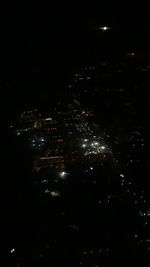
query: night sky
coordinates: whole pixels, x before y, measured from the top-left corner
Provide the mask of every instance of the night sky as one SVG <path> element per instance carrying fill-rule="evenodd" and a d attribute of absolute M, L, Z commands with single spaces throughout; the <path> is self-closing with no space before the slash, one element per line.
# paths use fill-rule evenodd
<path fill-rule="evenodd" d="M 61 90 L 71 71 L 78 67 L 83 63 L 89 61 L 107 49 L 111 54 L 116 53 L 121 49 L 126 50 L 141 50 L 148 51 L 149 47 L 149 42 L 150 26 L 148 10 L 145 4 L 138 0 L 134 6 L 130 1 L 126 1 L 119 3 L 114 3 L 110 1 L 97 1 L 91 2 L 81 1 L 46 1 L 44 4 L 35 2 L 29 4 L 20 2 L 22 4 L 11 4 L 8 9 L 7 2 L 1 10 L 1 25 L 0 29 L 1 45 L 0 77 L 1 81 L 2 103 L 6 103 L 7 109 L 11 110 L 15 106 L 21 105 L 31 100 L 32 104 L 40 99 L 44 100 L 55 91 Z M 112 25 L 112 30 L 109 36 L 105 37 L 96 31 L 96 27 L 105 24 Z"/>

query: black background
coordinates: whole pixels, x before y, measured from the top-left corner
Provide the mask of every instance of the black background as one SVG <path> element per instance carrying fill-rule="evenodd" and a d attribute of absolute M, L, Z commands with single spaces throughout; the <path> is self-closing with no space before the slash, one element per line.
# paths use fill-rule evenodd
<path fill-rule="evenodd" d="M 7 118 L 12 114 L 18 110 L 22 110 L 25 106 L 36 105 L 44 103 L 50 104 L 54 95 L 61 91 L 70 74 L 74 69 L 91 60 L 99 54 L 108 51 L 114 55 L 123 50 L 135 50 L 149 52 L 149 37 L 150 31 L 149 10 L 143 1 L 136 1 L 135 4 L 130 1 L 122 1 L 119 3 L 112 1 L 58 1 L 46 1 L 38 3 L 33 1 L 29 3 L 22 1 L 19 3 L 14 2 L 10 4 L 6 3 L 1 9 L 0 40 L 0 78 L 1 100 L 1 112 L 2 116 Z M 112 31 L 104 38 L 103 34 L 96 30 L 98 25 L 112 25 Z"/>

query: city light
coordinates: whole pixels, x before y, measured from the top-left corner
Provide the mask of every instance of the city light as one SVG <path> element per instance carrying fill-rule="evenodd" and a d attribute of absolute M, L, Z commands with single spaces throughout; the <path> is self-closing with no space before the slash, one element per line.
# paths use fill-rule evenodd
<path fill-rule="evenodd" d="M 94 142 L 94 145 L 97 146 L 100 144 L 98 142 Z"/>
<path fill-rule="evenodd" d="M 127 53 L 127 56 L 134 56 L 136 54 L 134 52 L 131 52 Z"/>
<path fill-rule="evenodd" d="M 48 182 L 48 180 L 47 179 L 43 179 L 42 182 L 43 184 L 47 184 Z"/>
<path fill-rule="evenodd" d="M 13 247 L 10 251 L 11 255 L 12 254 L 16 251 L 15 250 Z"/>
<path fill-rule="evenodd" d="M 47 190 L 46 188 L 45 193 L 51 196 L 52 197 L 56 197 L 60 196 L 60 192 L 56 191 L 50 191 L 48 188 Z"/>
<path fill-rule="evenodd" d="M 45 191 L 46 194 L 49 194 L 50 192 L 49 188 L 48 190 L 47 188 Z"/>
<path fill-rule="evenodd" d="M 52 197 L 56 197 L 60 196 L 60 193 L 57 191 L 51 191 L 50 194 Z"/>
<path fill-rule="evenodd" d="M 82 144 L 82 147 L 85 148 L 86 146 L 86 144 Z"/>
<path fill-rule="evenodd" d="M 128 87 L 124 82 L 121 85 L 120 81 L 125 68 L 125 78 L 127 75 L 126 61 L 134 61 L 132 56 L 127 59 L 122 62 L 114 64 L 111 71 L 111 62 L 104 58 L 99 64 L 98 71 L 90 66 L 84 68 L 73 76 L 73 80 L 71 84 L 67 82 L 67 89 L 70 93 L 67 99 L 67 94 L 62 97 L 65 99 L 57 99 L 58 103 L 58 107 L 54 104 L 54 110 L 46 112 L 45 110 L 41 116 L 40 121 L 29 111 L 25 118 L 21 117 L 14 124 L 12 128 L 17 136 L 20 134 L 22 138 L 18 137 L 19 141 L 26 138 L 29 142 L 30 150 L 34 160 L 33 173 L 33 182 L 43 200 L 39 205 L 43 207 L 42 216 L 44 212 L 43 224 L 48 230 L 53 227 L 54 231 L 60 230 L 60 237 L 62 237 L 62 228 L 70 232 L 79 230 L 82 237 L 82 231 L 88 235 L 90 230 L 90 235 L 97 236 L 95 231 L 104 231 L 103 227 L 96 227 L 106 222 L 106 235 L 110 234 L 114 238 L 113 242 L 116 243 L 116 237 L 112 235 L 114 219 L 119 221 L 118 228 L 121 227 L 125 220 L 131 222 L 131 229 L 128 228 L 130 233 L 133 223 L 143 224 L 126 237 L 126 229 L 121 230 L 130 243 L 130 239 L 138 242 L 143 238 L 142 233 L 143 229 L 146 232 L 149 225 L 150 211 L 146 195 L 136 187 L 136 182 L 140 181 L 138 174 L 139 166 L 135 164 L 138 160 L 142 161 L 143 154 L 140 154 L 146 142 L 142 128 L 139 124 L 138 128 L 130 119 L 135 116 L 135 112 L 130 118 L 130 111 L 137 109 L 135 99 L 131 102 L 131 92 L 128 96 Z M 87 255 L 84 258 L 93 257 L 96 255 L 102 256 L 108 254 L 109 238 L 105 248 L 97 241 L 98 246 L 95 250 L 94 238 L 85 252 L 86 244 L 82 246 L 82 254 Z M 111 87 L 112 77 L 115 72 L 120 82 Z M 12 258 L 19 253 L 9 246 L 8 251 Z M 105 32 L 111 29 L 107 26 L 102 26 L 97 29 Z M 92 105 L 96 112 L 98 117 L 94 114 L 92 110 L 88 109 L 88 105 Z M 55 231 L 53 237 L 56 234 L 56 243 L 60 244 L 59 236 Z M 115 107 L 118 104 L 117 112 L 113 113 L 111 106 Z M 134 97 L 138 88 L 135 83 L 134 92 Z M 96 108 L 94 108 L 94 99 L 96 99 Z M 111 210 L 113 210 L 113 218 L 111 219 Z M 118 203 L 121 211 L 118 214 Z M 119 235 L 120 231 L 116 231 L 115 235 Z M 41 208 L 37 207 L 40 216 L 40 212 Z M 99 33 L 101 35 L 105 37 L 105 33 Z M 141 68 L 138 65 L 138 74 Z M 86 96 L 90 97 L 87 103 Z M 142 178 L 142 169 L 139 174 Z M 125 114 L 127 114 L 127 122 L 125 119 Z M 127 53 L 131 56 L 135 53 Z M 148 100 L 146 110 L 150 101 Z M 79 102 L 83 100 L 83 105 Z M 75 224 L 79 222 L 79 227 Z M 51 248 L 51 242 L 48 247 Z M 83 259 L 80 261 L 84 264 Z M 35 129 L 32 125 L 36 125 Z"/>
<path fill-rule="evenodd" d="M 60 172 L 59 174 L 61 178 L 65 178 L 67 174 L 65 171 Z"/>
<path fill-rule="evenodd" d="M 45 121 L 51 121 L 53 119 L 51 118 L 45 118 Z"/>

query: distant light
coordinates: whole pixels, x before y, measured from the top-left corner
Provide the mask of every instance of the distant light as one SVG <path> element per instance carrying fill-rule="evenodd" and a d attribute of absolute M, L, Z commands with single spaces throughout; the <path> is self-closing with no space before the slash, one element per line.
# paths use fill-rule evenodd
<path fill-rule="evenodd" d="M 127 56 L 134 56 L 136 54 L 133 52 L 129 52 L 131 53 L 127 53 Z"/>
<path fill-rule="evenodd" d="M 147 214 L 147 216 L 150 216 L 150 209 L 148 209 Z"/>
<path fill-rule="evenodd" d="M 63 171 L 61 172 L 60 173 L 60 177 L 63 178 L 68 174 L 64 171 Z"/>
<path fill-rule="evenodd" d="M 43 185 L 45 182 L 45 184 L 49 182 L 48 181 L 47 179 L 43 179 L 42 181 Z"/>
<path fill-rule="evenodd" d="M 99 147 L 103 150 L 107 147 L 104 146 Z"/>
<path fill-rule="evenodd" d="M 84 139 L 84 142 L 88 142 L 88 139 Z"/>
<path fill-rule="evenodd" d="M 45 121 L 51 121 L 53 119 L 51 118 L 45 118 Z"/>
<path fill-rule="evenodd" d="M 124 177 L 124 174 L 120 174 L 120 177 Z"/>
<path fill-rule="evenodd" d="M 50 192 L 50 190 L 46 189 L 45 192 L 47 194 L 51 193 Z"/>
<path fill-rule="evenodd" d="M 94 142 L 94 146 L 95 144 L 96 146 L 100 144 L 98 142 Z"/>
<path fill-rule="evenodd" d="M 13 247 L 10 251 L 11 255 L 12 254 L 16 251 L 15 250 Z"/>
<path fill-rule="evenodd" d="M 86 147 L 86 144 L 82 144 L 82 147 Z"/>
<path fill-rule="evenodd" d="M 93 170 L 93 167 L 90 167 L 90 170 Z"/>
<path fill-rule="evenodd" d="M 60 196 L 60 193 L 57 191 L 51 191 L 50 193 L 52 197 L 55 197 Z"/>
<path fill-rule="evenodd" d="M 99 144 L 99 142 L 94 142 L 90 145 L 93 146 L 98 146 Z"/>
<path fill-rule="evenodd" d="M 111 29 L 110 27 L 106 26 L 102 26 L 98 28 L 100 30 L 104 32 Z"/>

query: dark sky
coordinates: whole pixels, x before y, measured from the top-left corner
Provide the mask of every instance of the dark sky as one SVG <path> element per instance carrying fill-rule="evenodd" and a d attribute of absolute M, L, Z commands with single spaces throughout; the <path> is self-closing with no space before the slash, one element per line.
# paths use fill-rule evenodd
<path fill-rule="evenodd" d="M 15 72 L 19 64 L 19 70 L 24 64 L 38 65 L 43 58 L 47 64 L 46 59 L 47 55 L 50 61 L 52 53 L 53 60 L 63 54 L 70 57 L 70 51 L 73 56 L 74 47 L 75 49 L 80 51 L 80 47 L 84 41 L 89 37 L 84 32 L 99 24 L 112 24 L 118 29 L 122 28 L 125 31 L 135 33 L 137 35 L 142 32 L 146 34 L 150 32 L 149 27 L 150 26 L 148 10 L 142 1 L 137 1 L 135 5 L 128 1 L 120 1 L 120 4 L 114 3 L 114 1 L 64 1 L 60 0 L 56 1 L 46 1 L 38 3 L 33 3 L 29 5 L 21 1 L 21 5 L 12 5 L 9 9 L 6 7 L 1 18 L 1 38 L 2 54 L 4 57 L 5 64 L 11 74 L 12 70 Z M 1 66 L 3 68 L 2 63 Z"/>
<path fill-rule="evenodd" d="M 0 73 L 0 83 L 2 94 L 1 98 L 6 107 L 13 107 L 12 103 L 19 104 L 19 103 L 28 102 L 37 95 L 44 101 L 47 96 L 47 90 L 49 90 L 49 95 L 54 94 L 54 89 L 61 87 L 63 83 L 61 81 L 66 79 L 75 66 L 80 66 L 83 62 L 88 61 L 90 57 L 97 53 L 96 49 L 101 50 L 105 47 L 109 50 L 124 48 L 134 50 L 134 48 L 149 49 L 150 42 L 149 41 L 150 29 L 149 10 L 143 1 L 136 1 L 135 5 L 128 1 L 122 1 L 118 4 L 113 1 L 65 1 L 60 0 L 56 1 L 32 2 L 28 3 L 23 1 L 19 4 L 12 3 L 8 5 L 5 2 L 5 7 L 1 9 L 0 46 L 1 50 Z M 103 40 L 103 36 L 95 31 L 96 26 L 103 24 L 112 25 L 113 29 L 108 39 Z"/>

